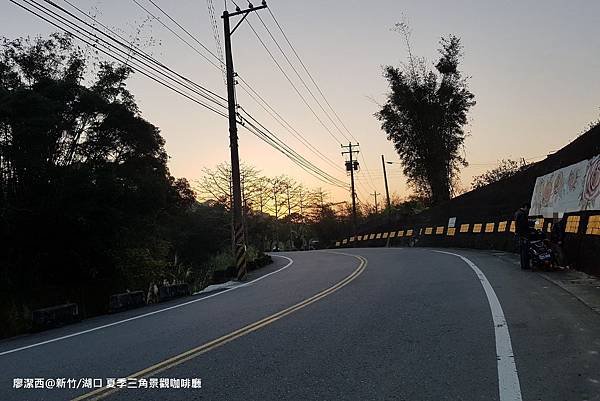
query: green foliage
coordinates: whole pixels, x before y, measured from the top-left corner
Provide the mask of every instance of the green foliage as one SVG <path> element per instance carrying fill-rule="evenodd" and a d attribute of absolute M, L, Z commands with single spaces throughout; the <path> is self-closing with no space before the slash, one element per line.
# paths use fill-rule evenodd
<path fill-rule="evenodd" d="M 514 175 L 528 167 L 527 163 L 524 161 L 518 161 L 507 159 L 500 162 L 498 166 L 478 176 L 474 177 L 471 185 L 474 190 L 490 184 L 510 177 Z"/>
<path fill-rule="evenodd" d="M 212 271 L 224 271 L 233 266 L 235 266 L 235 260 L 231 251 L 232 250 L 228 250 L 218 253 L 217 255 L 213 256 L 210 263 Z"/>
<path fill-rule="evenodd" d="M 338 238 L 344 237 L 349 233 L 351 228 L 350 219 L 340 215 L 329 205 L 324 205 L 320 209 L 320 213 L 318 217 L 311 225 L 311 230 L 315 237 L 318 238 L 322 245 L 326 246 L 333 242 Z"/>
<path fill-rule="evenodd" d="M 109 294 L 126 290 L 146 289 L 150 282 L 173 281 L 207 275 L 205 260 L 228 244 L 228 214 L 223 208 L 196 204 L 194 194 L 186 180 L 172 178 L 167 167 L 167 156 L 159 129 L 143 118 L 125 83 L 131 71 L 126 66 L 103 63 L 88 85 L 83 84 L 87 71 L 84 57 L 67 36 L 53 35 L 49 38 L 4 40 L 0 57 L 0 239 L 2 246 L 0 257 L 0 291 L 3 296 L 19 297 L 19 304 L 32 309 L 68 301 L 82 302 L 85 311 L 96 310 L 84 304 L 91 301 L 87 289 L 100 293 L 95 301 L 105 303 Z M 25 307 L 15 306 L 12 313 Z"/>
<path fill-rule="evenodd" d="M 473 94 L 468 90 L 467 79 L 463 77 L 459 69 L 462 48 L 459 38 L 453 35 L 441 39 L 440 58 L 436 66 L 436 71 L 431 70 L 423 59 L 414 59 L 410 53 L 409 36 L 406 25 L 398 24 L 397 28 L 403 33 L 407 42 L 410 57 L 409 64 L 399 68 L 391 66 L 384 67 L 384 76 L 388 81 L 390 89 L 386 102 L 376 116 L 381 122 L 388 139 L 393 142 L 404 168 L 404 173 L 419 195 L 426 197 L 433 204 L 449 200 L 460 167 L 468 165 L 461 152 L 466 134 L 463 127 L 468 123 L 467 116 L 469 110 L 475 103 Z"/>
<path fill-rule="evenodd" d="M 259 258 L 259 257 L 261 253 L 258 249 L 253 246 L 248 246 L 246 255 L 247 263 L 252 262 Z"/>
<path fill-rule="evenodd" d="M 396 202 L 392 202 L 392 209 L 394 214 L 402 217 L 411 216 L 418 214 L 426 209 L 426 200 L 415 196 L 414 196 L 407 199 Z"/>

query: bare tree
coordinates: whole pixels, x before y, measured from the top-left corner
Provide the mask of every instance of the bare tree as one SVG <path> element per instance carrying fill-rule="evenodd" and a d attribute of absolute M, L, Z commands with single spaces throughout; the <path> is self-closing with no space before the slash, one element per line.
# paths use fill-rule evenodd
<path fill-rule="evenodd" d="M 224 206 L 227 210 L 231 210 L 232 189 L 231 188 L 231 167 L 229 163 L 220 163 L 214 169 L 206 168 L 202 170 L 203 174 L 201 178 L 195 181 L 194 188 L 200 200 L 203 201 L 212 200 Z M 262 178 L 259 170 L 252 166 L 242 164 L 240 167 L 240 176 L 243 188 L 242 195 L 243 204 L 249 208 L 253 208 L 256 203 L 256 198 L 257 190 L 260 186 L 259 182 Z"/>

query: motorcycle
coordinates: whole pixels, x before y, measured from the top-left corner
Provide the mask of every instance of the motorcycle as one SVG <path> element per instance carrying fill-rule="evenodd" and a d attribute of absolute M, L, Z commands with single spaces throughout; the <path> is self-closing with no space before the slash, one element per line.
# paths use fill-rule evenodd
<path fill-rule="evenodd" d="M 529 248 L 530 261 L 532 269 L 552 269 L 554 258 L 552 249 L 549 245 L 549 243 L 544 234 L 539 230 L 532 230 L 530 235 Z"/>

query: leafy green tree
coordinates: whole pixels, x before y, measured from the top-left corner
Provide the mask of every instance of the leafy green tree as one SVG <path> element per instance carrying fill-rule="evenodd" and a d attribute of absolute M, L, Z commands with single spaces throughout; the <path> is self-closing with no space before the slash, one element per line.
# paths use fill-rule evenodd
<path fill-rule="evenodd" d="M 388 139 L 393 143 L 399 156 L 409 183 L 415 188 L 418 194 L 424 196 L 433 204 L 447 200 L 451 197 L 459 168 L 468 164 L 461 153 L 466 135 L 464 128 L 467 123 L 468 110 L 475 104 L 474 96 L 468 89 L 467 80 L 459 70 L 462 46 L 459 38 L 453 35 L 441 39 L 440 58 L 435 66 L 435 71 L 428 67 L 424 59 L 415 59 L 411 53 L 408 28 L 405 24 L 397 24 L 395 28 L 403 34 L 407 44 L 409 55 L 409 63 L 400 67 L 386 66 L 383 71 L 390 88 L 386 102 L 376 116 L 381 122 Z"/>
<path fill-rule="evenodd" d="M 87 72 L 85 54 L 74 45 L 69 37 L 55 34 L 48 38 L 3 40 L 0 56 L 0 238 L 3 250 L 0 254 L 0 293 L 12 295 L 11 302 L 31 308 L 70 300 L 81 302 L 85 312 L 93 313 L 105 305 L 107 293 L 129 289 L 146 289 L 148 283 L 169 275 L 166 270 L 179 252 L 183 261 L 200 258 L 191 248 L 190 239 L 197 238 L 197 233 L 180 230 L 191 219 L 199 220 L 192 209 L 196 198 L 186 180 L 173 178 L 167 168 L 167 156 L 159 129 L 142 117 L 132 94 L 127 90 L 126 81 L 131 72 L 127 66 L 101 63 L 95 77 Z M 199 246 L 219 242 L 206 238 Z M 213 221 L 223 224 L 222 216 L 217 214 Z M 195 226 L 208 224 L 207 219 L 200 219 Z"/>
<path fill-rule="evenodd" d="M 501 160 L 498 166 L 480 175 L 474 177 L 471 185 L 474 190 L 490 184 L 510 177 L 527 168 L 528 164 L 524 160 L 520 161 L 511 160 L 510 158 L 505 160 Z"/>

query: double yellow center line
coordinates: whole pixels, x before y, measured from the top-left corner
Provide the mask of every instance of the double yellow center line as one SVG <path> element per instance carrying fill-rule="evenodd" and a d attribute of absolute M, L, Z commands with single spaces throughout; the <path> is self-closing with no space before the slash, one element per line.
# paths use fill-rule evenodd
<path fill-rule="evenodd" d="M 358 277 L 365 269 L 368 263 L 366 259 L 360 256 L 338 252 L 328 252 L 331 253 L 341 254 L 357 258 L 360 262 L 359 266 L 348 276 L 341 281 L 309 298 L 265 318 L 255 322 L 223 336 L 197 347 L 127 376 L 130 378 L 141 378 L 151 376 L 181 364 L 238 338 L 255 331 L 297 311 L 330 295 L 348 284 Z M 95 400 L 100 400 L 122 389 L 123 388 L 101 388 L 72 399 L 72 401 Z"/>

